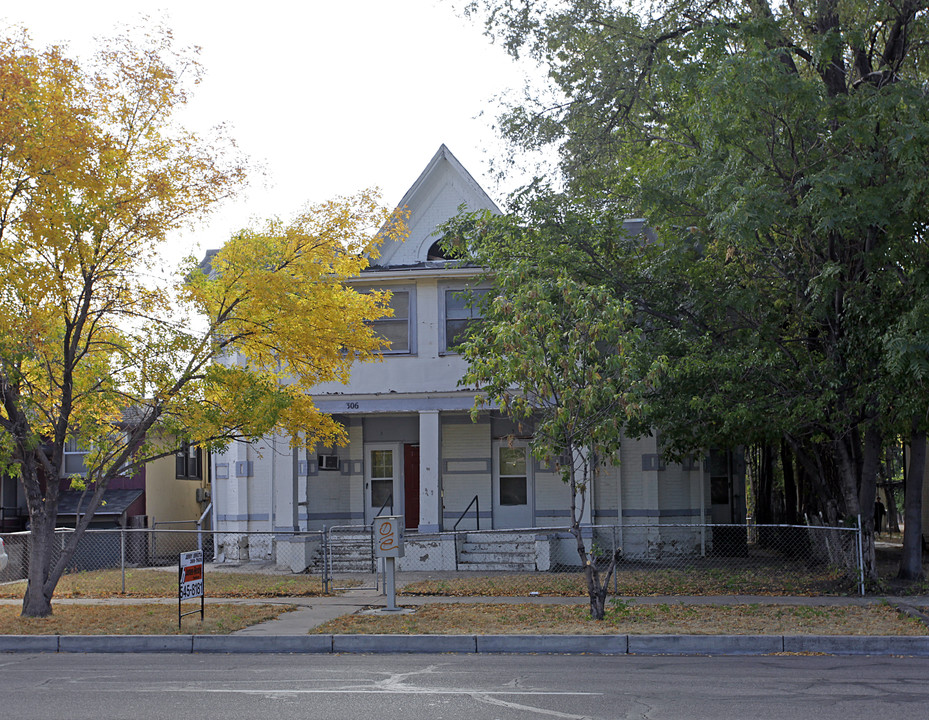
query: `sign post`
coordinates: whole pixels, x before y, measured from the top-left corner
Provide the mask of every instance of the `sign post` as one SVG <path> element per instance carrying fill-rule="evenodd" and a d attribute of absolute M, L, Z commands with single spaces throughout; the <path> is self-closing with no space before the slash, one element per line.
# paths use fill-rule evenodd
<path fill-rule="evenodd" d="M 178 617 L 179 631 L 181 627 L 181 618 L 186 615 L 195 614 L 197 610 L 182 613 L 182 600 L 200 597 L 200 607 L 201 623 L 204 618 L 205 601 L 204 592 L 204 578 L 203 555 L 202 549 L 190 552 L 180 553 L 179 558 L 179 584 L 178 607 Z"/>
<path fill-rule="evenodd" d="M 385 611 L 399 611 L 403 609 L 396 607 L 395 569 L 396 558 L 404 556 L 403 516 L 380 516 L 375 519 L 373 524 L 374 534 L 374 555 L 385 559 L 385 580 L 388 604 Z"/>

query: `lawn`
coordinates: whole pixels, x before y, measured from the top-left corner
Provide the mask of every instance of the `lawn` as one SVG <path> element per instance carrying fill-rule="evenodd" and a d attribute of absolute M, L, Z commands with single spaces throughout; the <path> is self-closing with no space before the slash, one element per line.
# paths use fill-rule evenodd
<path fill-rule="evenodd" d="M 622 570 L 617 575 L 616 592 L 612 593 L 615 584 L 610 583 L 610 593 L 625 597 L 705 595 L 770 595 L 817 596 L 836 593 L 841 584 L 841 573 L 824 570 L 817 572 L 763 568 L 709 568 L 705 569 L 645 569 Z M 486 597 L 493 596 L 522 597 L 531 595 L 566 597 L 587 596 L 587 589 L 583 574 L 578 571 L 570 573 L 536 573 L 501 575 L 462 575 L 452 578 L 422 580 L 405 585 L 400 592 L 405 595 L 431 595 L 459 597 Z M 853 589 L 846 584 L 846 591 Z"/>
<path fill-rule="evenodd" d="M 55 605 L 53 617 L 43 619 L 21 618 L 19 605 L 0 605 L 0 635 L 73 635 L 124 634 L 158 635 L 183 634 L 228 634 L 260 622 L 276 618 L 282 613 L 291 610 L 291 606 L 277 605 L 207 604 L 204 620 L 201 624 L 199 613 L 182 618 L 182 628 L 178 630 L 178 608 L 175 603 L 132 605 Z M 184 603 L 184 612 L 200 607 L 193 603 Z"/>
<path fill-rule="evenodd" d="M 924 635 L 928 631 L 925 625 L 900 613 L 890 605 L 883 603 L 862 606 L 804 607 L 776 605 L 692 605 L 666 604 L 650 605 L 614 601 L 609 605 L 604 622 L 590 621 L 587 604 L 555 605 L 533 604 L 428 604 L 407 615 L 345 615 L 315 628 L 310 632 L 328 634 L 681 634 L 794 635 L 799 634 L 848 635 Z"/>
<path fill-rule="evenodd" d="M 122 583 L 120 570 L 104 570 L 74 573 L 62 576 L 55 591 L 55 598 L 100 598 L 123 597 L 164 598 L 178 597 L 178 572 L 176 568 L 164 569 L 131 569 L 126 571 L 126 593 L 121 593 Z M 247 598 L 312 597 L 324 595 L 320 578 L 307 575 L 275 575 L 256 573 L 212 572 L 208 569 L 205 575 L 205 591 L 208 598 Z M 0 598 L 20 599 L 24 595 L 26 583 L 22 582 L 0 585 Z"/>

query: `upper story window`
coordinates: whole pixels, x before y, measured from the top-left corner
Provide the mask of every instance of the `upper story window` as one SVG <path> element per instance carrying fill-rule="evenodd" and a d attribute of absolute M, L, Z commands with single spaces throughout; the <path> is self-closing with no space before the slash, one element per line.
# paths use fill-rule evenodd
<path fill-rule="evenodd" d="M 413 315 L 413 305 L 410 290 L 393 290 L 389 304 L 393 312 L 393 316 L 376 320 L 371 323 L 374 332 L 390 343 L 389 349 L 383 350 L 385 354 L 405 354 L 412 353 L 411 334 Z"/>
<path fill-rule="evenodd" d="M 89 451 L 88 448 L 84 447 L 78 440 L 72 439 L 66 441 L 63 450 L 62 474 L 66 476 L 77 475 L 84 475 L 88 472 L 85 462 L 85 458 Z"/>
<path fill-rule="evenodd" d="M 489 291 L 485 289 L 473 289 L 469 295 L 466 288 L 458 288 L 444 290 L 445 341 L 444 349 L 451 352 L 455 352 L 468 335 L 472 327 L 479 322 L 482 316 L 480 307 L 483 299 Z"/>
<path fill-rule="evenodd" d="M 194 445 L 183 443 L 181 447 L 177 451 L 175 455 L 176 465 L 176 478 L 183 479 L 202 479 L 202 449 Z"/>

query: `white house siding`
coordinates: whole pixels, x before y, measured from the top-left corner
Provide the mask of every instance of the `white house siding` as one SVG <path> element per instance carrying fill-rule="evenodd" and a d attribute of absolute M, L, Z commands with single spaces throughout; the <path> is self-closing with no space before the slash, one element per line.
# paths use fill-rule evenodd
<path fill-rule="evenodd" d="M 639 438 L 624 438 L 621 445 L 619 474 L 620 486 L 617 496 L 617 515 L 621 518 L 618 543 L 626 556 L 656 559 L 668 554 L 703 552 L 705 537 L 704 531 L 679 526 L 701 524 L 700 514 L 704 511 L 699 501 L 706 491 L 701 462 L 696 464 L 696 470 L 685 469 L 681 464 L 667 463 L 660 460 L 658 441 L 654 436 Z M 646 527 L 635 529 L 637 525 Z"/>
<path fill-rule="evenodd" d="M 595 481 L 596 487 L 593 505 L 593 520 L 595 524 L 616 524 L 620 508 L 618 503 L 620 498 L 620 467 L 618 463 L 598 467 Z"/>
<path fill-rule="evenodd" d="M 664 470 L 658 472 L 658 492 L 659 520 L 664 523 L 693 523 L 696 519 L 697 509 L 691 505 L 691 482 L 690 473 L 684 473 L 681 465 L 668 463 Z"/>
<path fill-rule="evenodd" d="M 445 291 L 460 289 L 477 280 L 480 270 L 426 257 L 437 225 L 456 214 L 460 205 L 497 212 L 493 203 L 443 145 L 399 205 L 410 209 L 410 237 L 405 243 L 389 242 L 372 266 L 351 282 L 360 291 L 380 289 L 409 293 L 409 352 L 386 352 L 382 362 L 355 364 L 347 384 L 327 383 L 313 389 L 313 400 L 321 411 L 331 413 L 347 427 L 350 444 L 341 448 L 314 448 L 292 455 L 287 438 L 267 438 L 255 444 L 234 444 L 224 453 L 214 455 L 214 494 L 217 528 L 227 559 L 269 559 L 273 534 L 288 555 L 282 564 L 297 568 L 311 556 L 312 548 L 285 539 L 285 530 L 364 524 L 368 499 L 367 449 L 380 443 L 400 453 L 393 488 L 394 514 L 406 512 L 403 453 L 404 445 L 419 445 L 419 518 L 408 518 L 408 526 L 424 535 L 451 529 L 476 494 L 480 502 L 480 529 L 515 527 L 565 528 L 569 521 L 569 489 L 553 467 L 529 461 L 531 507 L 494 506 L 494 455 L 501 442 L 528 443 L 532 426 L 517 425 L 494 413 L 483 413 L 476 424 L 469 419 L 476 393 L 458 385 L 468 366 L 459 354 L 445 350 Z M 691 533 L 664 525 L 697 522 L 709 506 L 709 490 L 702 468 L 657 467 L 657 438 L 623 439 L 619 465 L 600 469 L 581 519 L 583 524 L 619 524 L 618 542 L 628 556 L 653 557 L 672 550 L 687 552 L 698 546 Z M 338 470 L 319 469 L 317 455 L 338 455 Z M 437 547 L 417 555 L 416 563 L 425 567 L 438 556 Z M 474 507 L 458 527 L 470 530 L 478 525 Z M 565 545 L 565 562 L 576 562 L 574 549 Z M 243 545 L 241 532 L 258 532 Z M 553 540 L 551 560 L 556 561 L 560 551 Z"/>
<path fill-rule="evenodd" d="M 642 456 L 655 450 L 654 438 L 624 438 L 620 451 L 620 468 L 621 484 L 622 524 L 648 523 L 650 516 L 654 517 L 658 508 L 657 493 L 657 472 L 646 472 L 642 470 Z"/>
<path fill-rule="evenodd" d="M 553 528 L 566 528 L 570 523 L 570 489 L 567 483 L 563 480 L 560 472 L 556 472 L 553 464 L 545 465 L 533 460 L 535 497 L 535 523 L 536 527 Z"/>
<path fill-rule="evenodd" d="M 450 531 L 477 494 L 480 511 L 480 529 L 490 529 L 492 525 L 492 457 L 491 424 L 486 416 L 474 424 L 466 413 L 443 417 L 441 447 L 441 481 L 443 496 L 443 528 Z M 475 529 L 477 525 L 477 511 L 473 506 L 457 526 L 459 530 Z"/>
<path fill-rule="evenodd" d="M 308 475 L 305 494 L 302 498 L 305 509 L 302 513 L 307 529 L 318 530 L 335 525 L 351 525 L 364 524 L 363 497 L 363 429 L 360 418 L 346 419 L 349 446 L 336 448 L 316 447 L 307 458 Z M 337 470 L 320 469 L 317 460 L 319 454 L 335 454 L 339 458 Z"/>

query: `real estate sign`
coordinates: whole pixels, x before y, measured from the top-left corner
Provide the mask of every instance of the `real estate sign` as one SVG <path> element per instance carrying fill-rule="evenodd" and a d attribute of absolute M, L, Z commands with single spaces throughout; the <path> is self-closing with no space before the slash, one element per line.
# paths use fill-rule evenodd
<path fill-rule="evenodd" d="M 180 554 L 180 560 L 179 599 L 189 599 L 203 596 L 203 554 L 200 550 Z"/>
<path fill-rule="evenodd" d="M 179 573 L 178 618 L 180 629 L 182 616 L 199 612 L 196 610 L 185 613 L 181 612 L 181 601 L 200 597 L 201 602 L 200 613 L 202 622 L 204 615 L 204 577 L 203 550 L 179 553 Z"/>

